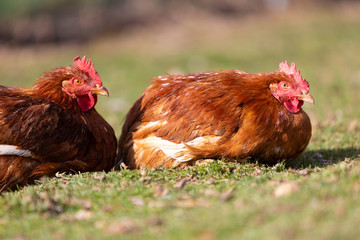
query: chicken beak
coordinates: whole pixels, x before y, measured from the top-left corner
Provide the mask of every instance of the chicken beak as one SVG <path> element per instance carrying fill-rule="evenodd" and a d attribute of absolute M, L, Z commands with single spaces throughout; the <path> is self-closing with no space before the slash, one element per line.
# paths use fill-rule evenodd
<path fill-rule="evenodd" d="M 312 96 L 312 94 L 311 96 L 308 92 L 307 94 L 302 94 L 297 96 L 298 100 L 301 100 L 309 103 L 314 104 L 314 100 Z"/>
<path fill-rule="evenodd" d="M 103 86 L 99 87 L 101 86 L 95 86 L 97 87 L 93 89 L 90 91 L 94 94 L 102 95 L 105 96 L 109 96 L 109 93 L 107 89 Z"/>

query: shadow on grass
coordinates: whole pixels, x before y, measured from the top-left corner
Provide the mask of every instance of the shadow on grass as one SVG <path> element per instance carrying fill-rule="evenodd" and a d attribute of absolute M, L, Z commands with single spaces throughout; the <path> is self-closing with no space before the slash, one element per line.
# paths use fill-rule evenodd
<path fill-rule="evenodd" d="M 297 169 L 301 168 L 305 168 L 322 167 L 333 164 L 343 161 L 347 158 L 353 159 L 359 157 L 360 149 L 354 148 L 341 148 L 339 149 L 330 149 L 310 150 L 306 151 L 300 156 L 296 159 L 287 161 L 286 163 L 286 167 L 297 168 Z"/>

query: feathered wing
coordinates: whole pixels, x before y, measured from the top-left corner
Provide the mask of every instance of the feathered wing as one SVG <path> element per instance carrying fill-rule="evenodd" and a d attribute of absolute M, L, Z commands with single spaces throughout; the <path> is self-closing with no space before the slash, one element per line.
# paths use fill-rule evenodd
<path fill-rule="evenodd" d="M 79 119 L 63 110 L 59 105 L 55 104 L 50 101 L 38 99 L 9 91 L 5 88 L 1 88 L 0 93 L 0 144 L 5 145 L 12 145 L 17 146 L 22 149 L 30 151 L 38 161 L 64 162 L 73 159 L 75 155 L 84 154 L 89 144 L 89 137 L 89 133 Z M 81 142 L 80 151 L 77 143 Z"/>
<path fill-rule="evenodd" d="M 130 167 L 134 167 L 134 160 L 144 166 L 152 165 L 165 166 L 170 166 L 189 161 L 200 157 L 222 157 L 218 155 L 222 146 L 220 143 L 226 142 L 241 126 L 242 122 L 241 118 L 244 107 L 244 102 L 238 92 L 242 90 L 231 85 L 234 79 L 225 72 L 221 73 L 222 85 L 217 80 L 220 76 L 216 73 L 203 73 L 199 76 L 185 75 L 171 76 L 154 79 L 153 85 L 147 89 L 130 110 L 123 128 L 123 132 L 120 141 L 120 154 Z M 227 111 L 232 108 L 232 112 Z"/>

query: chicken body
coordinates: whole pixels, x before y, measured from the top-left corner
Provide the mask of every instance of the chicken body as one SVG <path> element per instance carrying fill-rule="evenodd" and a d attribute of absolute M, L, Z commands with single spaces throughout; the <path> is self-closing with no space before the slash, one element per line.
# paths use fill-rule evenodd
<path fill-rule="evenodd" d="M 263 163 L 272 164 L 284 159 L 294 158 L 304 151 L 311 137 L 311 124 L 308 115 L 301 109 L 302 101 L 312 101 L 312 97 L 308 93 L 308 89 L 299 89 L 302 100 L 286 98 L 285 94 L 271 89 L 285 83 L 295 88 L 296 83 L 290 74 L 281 71 L 270 73 L 250 74 L 242 71 L 231 70 L 225 71 L 198 73 L 194 74 L 162 76 L 154 79 L 152 85 L 146 89 L 130 110 L 126 118 L 119 144 L 118 162 L 122 161 L 131 168 L 154 168 L 166 166 L 177 166 L 181 167 L 201 159 L 216 158 L 241 161 L 250 158 L 255 158 Z"/>
<path fill-rule="evenodd" d="M 101 81 L 93 82 L 92 74 L 75 66 L 59 68 L 43 75 L 33 88 L 25 89 L 0 86 L 0 192 L 7 189 L 32 183 L 43 176 L 53 176 L 57 172 L 68 172 L 109 170 L 114 166 L 117 144 L 113 129 L 96 111 L 93 107 L 96 103 L 96 94 L 106 94 L 107 90 L 101 86 Z M 77 83 L 81 80 L 79 86 L 84 87 L 91 84 L 96 85 L 90 92 L 91 96 L 83 95 L 76 96 L 80 92 L 69 93 L 64 87 L 64 82 L 71 80 Z M 85 104 L 79 105 L 80 98 L 86 99 Z M 86 104 L 89 100 L 92 104 Z"/>

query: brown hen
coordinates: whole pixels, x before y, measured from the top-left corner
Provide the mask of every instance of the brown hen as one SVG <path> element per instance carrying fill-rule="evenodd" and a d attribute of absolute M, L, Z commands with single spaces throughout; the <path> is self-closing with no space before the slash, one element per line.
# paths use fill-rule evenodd
<path fill-rule="evenodd" d="M 108 96 L 108 92 L 102 84 L 101 78 L 95 70 L 92 63 L 85 58 L 75 57 L 74 65 L 55 69 L 40 77 L 34 87 L 29 89 L 0 86 L 0 192 L 6 189 L 25 185 L 45 176 L 52 176 L 58 172 L 98 171 L 111 169 L 114 165 L 116 154 L 117 142 L 113 129 L 97 112 L 94 108 L 97 101 L 97 94 Z"/>
<path fill-rule="evenodd" d="M 176 166 L 181 167 L 192 163 L 197 160 L 213 158 L 220 159 L 236 160 L 240 161 L 251 158 L 267 164 L 273 164 L 284 159 L 296 158 L 307 146 L 311 137 L 311 125 L 309 117 L 301 108 L 304 100 L 313 104 L 313 98 L 309 93 L 309 86 L 307 81 L 302 78 L 294 63 L 291 67 L 286 62 L 281 64 L 277 72 L 252 74 L 236 70 L 177 75 L 161 76 L 153 79 L 151 86 L 146 89 L 132 107 L 127 115 L 119 142 L 118 164 L 123 161 L 129 168 L 155 168 L 167 166 Z"/>

